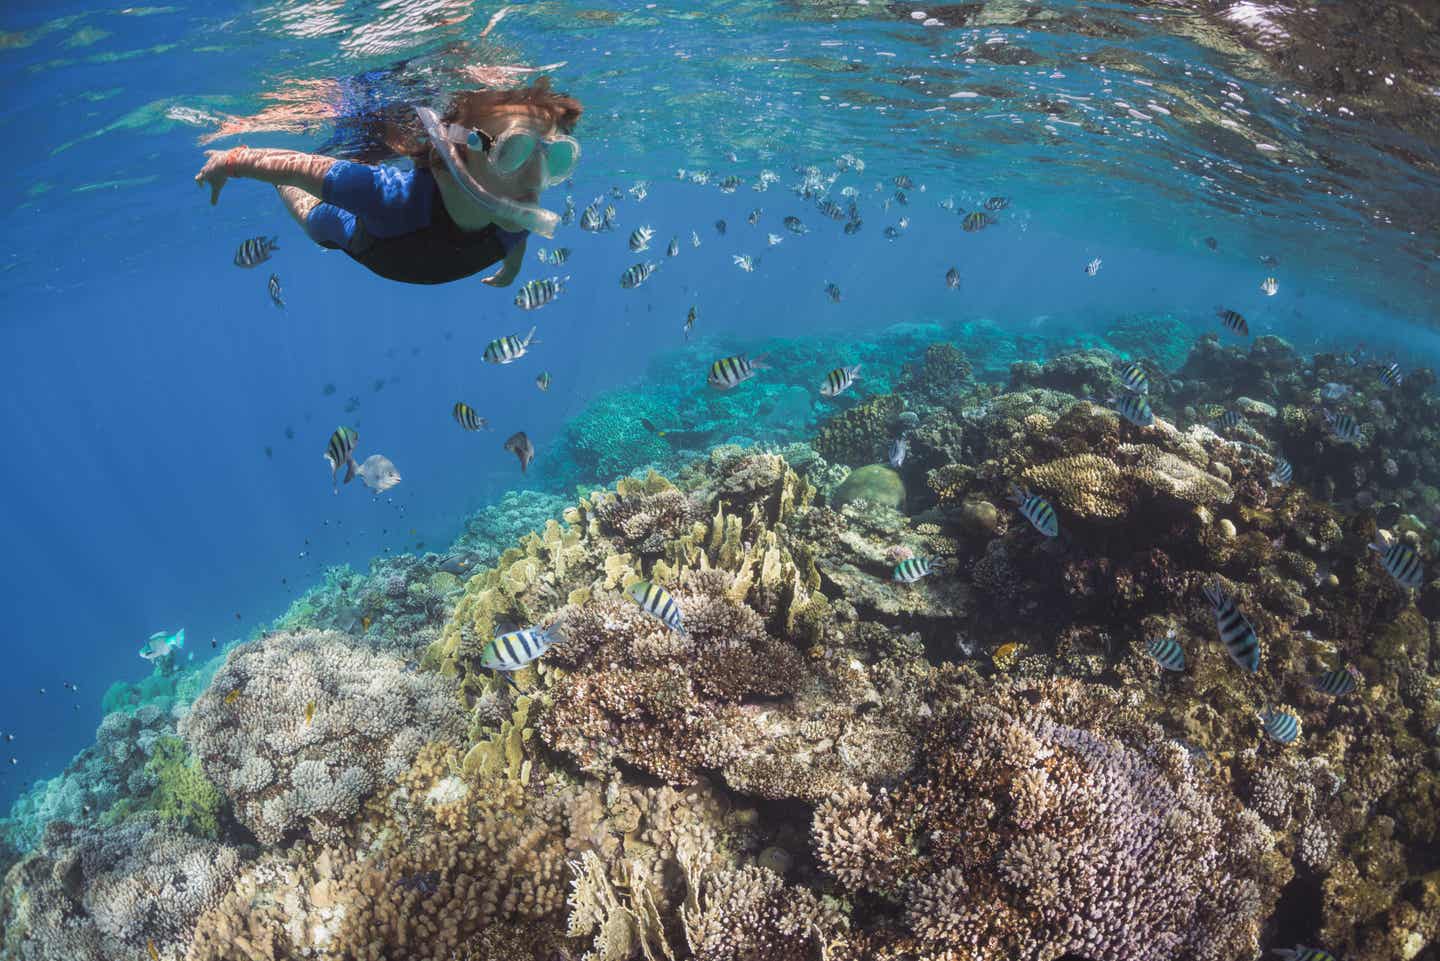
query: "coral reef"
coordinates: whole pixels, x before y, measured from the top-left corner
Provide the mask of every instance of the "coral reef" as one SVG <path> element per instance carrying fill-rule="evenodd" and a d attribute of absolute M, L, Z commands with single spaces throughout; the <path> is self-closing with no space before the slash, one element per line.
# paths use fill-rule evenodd
<path fill-rule="evenodd" d="M 1040 331 L 1017 338 L 987 320 L 896 327 L 865 343 L 777 342 L 771 368 L 733 392 L 690 390 L 688 353 L 656 360 L 663 388 L 609 394 L 558 445 L 549 471 L 580 495 L 516 494 L 472 517 L 453 546 L 474 562 L 457 577 L 436 553 L 377 559 L 366 574 L 335 568 L 267 633 L 196 669 L 165 663 L 142 683 L 113 687 L 95 745 L 17 804 L 4 828 L 6 875 L 0 930 L 9 957 L 143 957 L 152 939 L 162 961 L 589 957 L 601 961 L 868 959 L 1249 958 L 1275 943 L 1321 944 L 1347 961 L 1412 961 L 1439 936 L 1440 687 L 1436 524 L 1440 522 L 1439 402 L 1425 370 L 1387 386 L 1376 367 L 1325 354 L 1303 357 L 1274 337 L 1233 348 L 1206 336 L 1182 359 L 1183 324 L 1164 315 L 1115 319 L 1102 340 Z M 1142 429 L 1100 404 L 1123 363 L 1103 342 L 1146 361 L 1156 421 Z M 1239 671 L 1224 650 L 1204 587 L 1232 595 L 1260 639 L 1259 669 Z M 482 665 L 482 649 L 499 631 L 534 625 L 560 639 L 534 662 L 503 678 Z M 1401 588 L 1368 545 L 1377 538 L 1408 543 L 1428 566 L 1418 590 Z M 1006 500 L 1017 486 L 1051 501 L 1061 536 L 1046 538 Z M 860 390 L 821 404 L 813 385 L 837 361 L 866 365 Z M 643 609 L 629 592 L 641 580 L 663 586 L 683 613 L 683 632 Z M 1258 716 L 1271 708 L 1295 713 L 1303 734 L 1288 746 L 1264 735 Z M 1322 408 L 1355 416 L 1367 440 L 1341 444 L 1325 426 Z M 1171 637 L 1185 654 L 1184 670 L 1162 670 L 1147 650 L 1155 637 Z M 1325 694 L 1314 678 L 1345 666 L 1357 690 Z M 931 572 L 910 584 L 894 580 L 896 564 L 923 557 Z M 898 435 L 910 448 L 899 470 L 877 466 Z M 1294 477 L 1272 478 L 1283 456 Z"/>

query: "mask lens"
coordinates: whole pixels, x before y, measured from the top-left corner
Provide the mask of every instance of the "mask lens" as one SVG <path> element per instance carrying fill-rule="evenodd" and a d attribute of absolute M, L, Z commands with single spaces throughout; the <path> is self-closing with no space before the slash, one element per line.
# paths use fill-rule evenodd
<path fill-rule="evenodd" d="M 523 133 L 503 138 L 493 156 L 493 161 L 498 171 L 504 174 L 512 174 L 519 170 L 528 160 L 535 149 L 536 141 L 532 135 Z"/>
<path fill-rule="evenodd" d="M 547 175 L 553 181 L 563 180 L 572 173 L 578 160 L 578 151 L 577 146 L 574 142 L 567 140 L 559 140 L 549 144 L 547 148 Z"/>

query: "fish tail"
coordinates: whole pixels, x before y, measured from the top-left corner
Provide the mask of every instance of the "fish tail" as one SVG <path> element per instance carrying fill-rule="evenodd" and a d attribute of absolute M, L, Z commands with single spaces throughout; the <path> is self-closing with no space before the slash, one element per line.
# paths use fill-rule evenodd
<path fill-rule="evenodd" d="M 347 460 L 347 467 L 343 482 L 347 484 L 352 481 L 356 474 L 356 464 L 353 457 Z"/>
<path fill-rule="evenodd" d="M 536 326 L 532 326 L 525 339 L 525 345 L 528 346 L 534 343 L 541 343 L 535 339 L 535 335 L 538 328 Z"/>
<path fill-rule="evenodd" d="M 270 249 L 275 250 L 279 249 L 278 240 L 278 235 L 272 235 L 268 240 L 267 244 Z"/>

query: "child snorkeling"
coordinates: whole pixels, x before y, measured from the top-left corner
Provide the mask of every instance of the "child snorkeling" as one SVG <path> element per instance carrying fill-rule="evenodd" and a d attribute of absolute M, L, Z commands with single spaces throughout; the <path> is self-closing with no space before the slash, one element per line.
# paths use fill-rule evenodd
<path fill-rule="evenodd" d="M 570 135 L 584 109 L 576 99 L 553 91 L 543 75 L 527 87 L 458 93 L 442 116 L 423 106 L 414 111 L 426 140 L 407 130 L 388 130 L 397 154 L 411 157 L 413 169 L 348 161 L 291 150 L 238 148 L 207 152 L 207 161 L 194 180 L 210 187 L 212 205 L 229 178 L 250 178 L 274 185 L 287 208 L 310 238 L 326 248 L 339 249 L 379 276 L 406 283 L 439 284 L 461 279 L 499 262 L 500 267 L 481 281 L 492 286 L 508 286 L 520 272 L 529 232 L 551 237 L 560 216 L 537 205 L 542 190 L 571 176 L 580 158 L 580 144 Z"/>

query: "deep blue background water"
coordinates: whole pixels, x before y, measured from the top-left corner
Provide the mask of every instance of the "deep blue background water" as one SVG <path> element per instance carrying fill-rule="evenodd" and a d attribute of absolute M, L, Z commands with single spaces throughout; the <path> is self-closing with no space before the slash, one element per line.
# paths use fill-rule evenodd
<path fill-rule="evenodd" d="M 7 464 L 0 485 L 5 670 L 0 673 L 0 730 L 17 735 L 0 779 L 0 804 L 35 777 L 52 774 L 92 738 L 105 686 L 149 673 L 136 650 L 151 631 L 184 627 L 197 658 L 272 619 L 330 563 L 365 564 L 387 548 L 444 550 L 467 513 L 528 482 L 501 443 L 513 430 L 527 430 L 542 454 L 595 393 L 640 378 L 657 354 L 687 349 L 699 392 L 709 360 L 768 338 L 844 330 L 858 338 L 892 323 L 988 317 L 1019 333 L 1102 326 L 1118 313 L 1172 311 L 1209 331 L 1217 303 L 1245 311 L 1256 334 L 1279 333 L 1303 349 L 1367 343 L 1414 363 L 1437 354 L 1428 318 L 1416 315 L 1435 268 L 1405 253 L 1414 237 L 1369 223 L 1363 211 L 1399 208 L 1424 179 L 1377 180 L 1346 194 L 1319 188 L 1302 166 L 1274 167 L 1251 147 L 1229 144 L 1202 118 L 1161 131 L 1115 119 L 1109 140 L 1093 142 L 1067 128 L 1049 135 L 1030 109 L 1043 84 L 1134 102 L 1226 103 L 1225 89 L 1243 90 L 1277 142 L 1299 159 L 1315 121 L 1273 106 L 1247 81 L 1226 87 L 1223 62 L 1174 38 L 1155 37 L 1147 55 L 1195 88 L 1179 99 L 1079 60 L 1090 40 L 1024 37 L 1050 64 L 968 65 L 950 49 L 971 39 L 892 19 L 844 24 L 792 22 L 788 5 L 688 5 L 598 26 L 560 4 L 511 14 L 498 29 L 512 58 L 537 64 L 569 59 L 556 84 L 586 100 L 584 164 L 572 191 L 578 209 L 611 186 L 651 181 L 647 201 L 619 200 L 620 230 L 598 237 L 565 227 L 557 241 L 575 252 L 560 269 L 529 261 L 521 280 L 560 272 L 573 278 L 560 301 L 528 315 L 478 279 L 432 289 L 391 284 L 306 241 L 267 186 L 232 181 L 214 209 L 190 180 L 202 159 L 197 126 L 165 118 L 173 106 L 246 114 L 286 78 L 340 76 L 479 31 L 484 19 L 367 47 L 364 26 L 382 15 L 364 3 L 344 7 L 331 30 L 301 37 L 284 5 L 128 14 L 25 4 L 0 13 L 0 78 L 11 175 L 1 187 L 0 348 L 6 387 L 0 422 Z M 850 238 L 789 191 L 794 163 L 831 166 L 843 149 L 861 154 L 868 170 L 839 180 L 860 189 L 865 228 Z M 356 483 L 333 496 L 321 451 L 338 423 L 358 427 L 361 454 L 386 453 L 405 480 L 378 498 Z M 643 222 L 656 227 L 651 260 L 679 233 L 683 250 L 638 291 L 619 289 L 629 231 Z M 993 193 L 1014 198 L 1000 225 L 971 236 L 937 202 L 951 194 L 971 208 Z M 747 176 L 772 167 L 782 181 L 763 194 L 675 182 L 680 166 Z M 519 363 L 500 369 L 480 361 L 485 342 L 535 323 L 542 343 Z M 281 238 L 274 260 L 247 272 L 230 264 L 241 240 L 265 233 Z M 314 149 L 327 131 L 253 134 L 245 143 Z M 925 185 L 906 208 L 878 209 L 897 172 Z M 466 434 L 449 417 L 458 398 L 492 420 L 494 433 Z M 702 311 L 695 344 L 685 347 L 679 329 L 692 302 Z M 277 311 L 265 292 L 271 270 L 280 275 L 289 307 Z M 828 70 L 843 55 L 870 66 L 863 79 Z M 812 232 L 796 238 L 779 225 L 786 213 L 801 215 Z M 880 233 L 904 214 L 912 226 L 894 243 Z M 761 257 L 753 275 L 731 265 L 736 252 Z M 942 276 L 952 264 L 962 271 L 962 291 L 947 291 Z M 1282 293 L 1267 300 L 1257 285 L 1273 272 Z M 839 306 L 822 295 L 830 279 L 845 291 Z M 548 395 L 532 384 L 542 368 L 554 376 Z M 1095 279 L 1081 270 L 1096 255 L 1105 263 Z M 744 223 L 754 206 L 765 208 L 760 227 Z M 970 87 L 989 91 L 983 98 L 950 98 Z M 867 92 L 865 111 L 839 106 Z"/>

